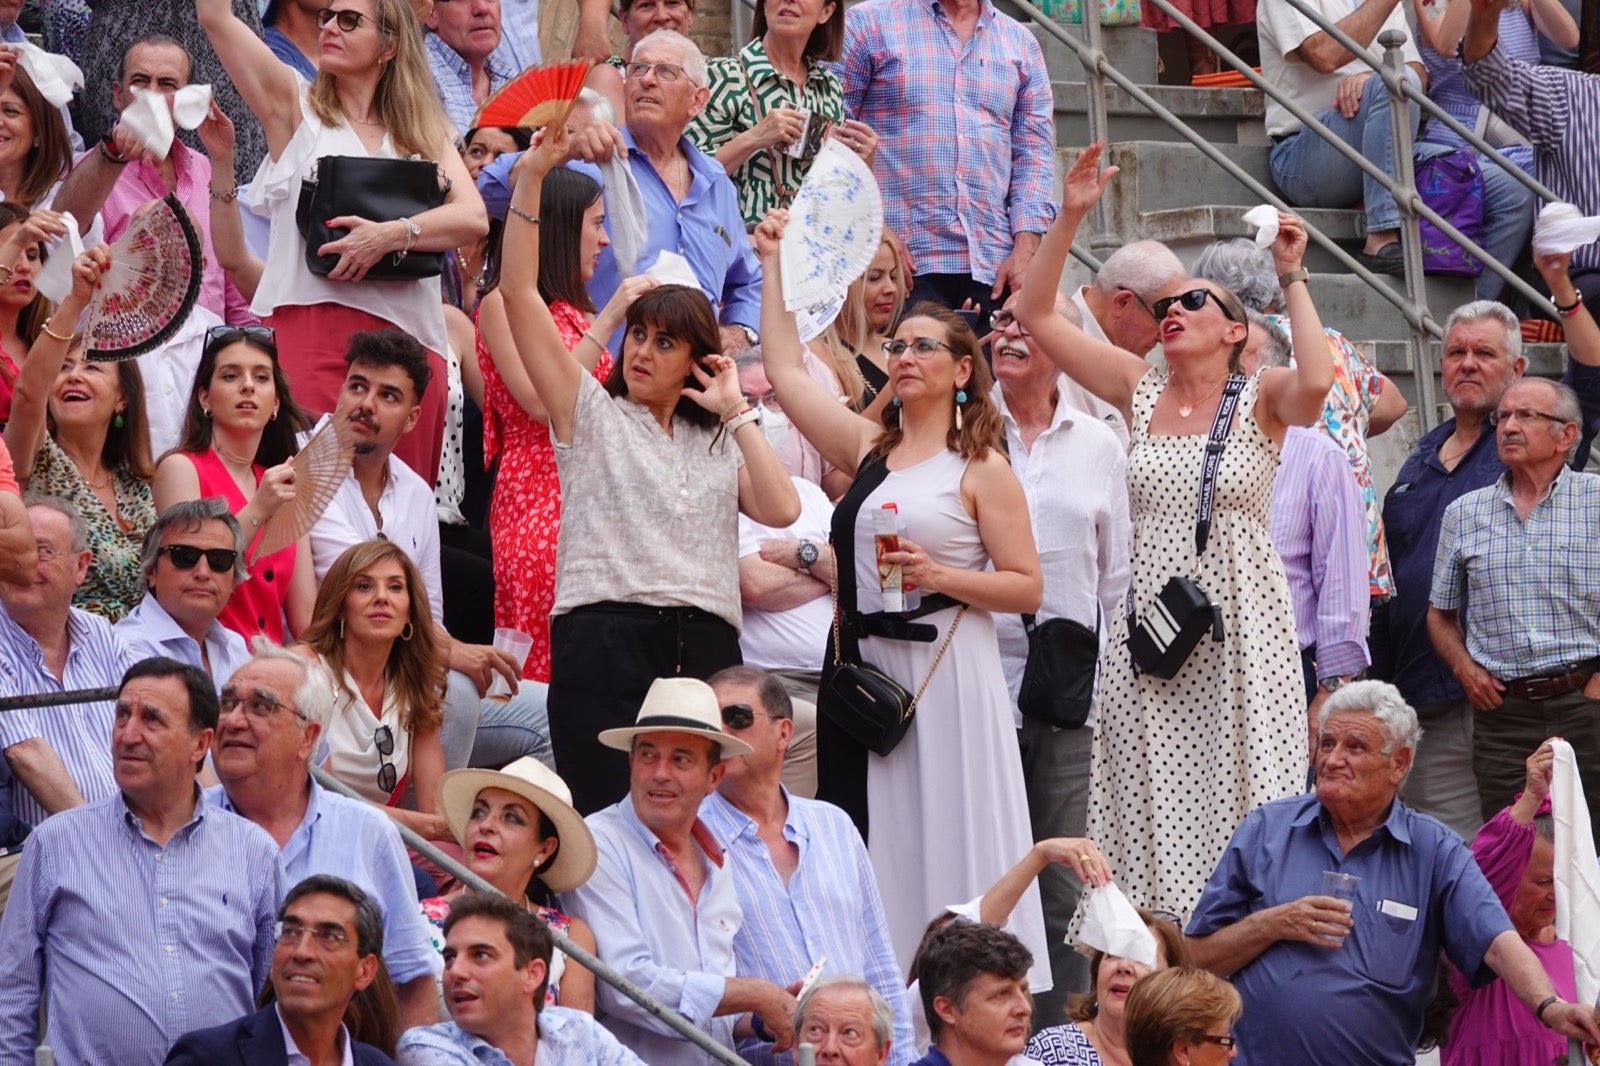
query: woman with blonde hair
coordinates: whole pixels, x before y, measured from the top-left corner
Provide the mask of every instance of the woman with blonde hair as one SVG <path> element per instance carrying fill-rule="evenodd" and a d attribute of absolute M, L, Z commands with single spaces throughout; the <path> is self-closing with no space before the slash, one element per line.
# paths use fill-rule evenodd
<path fill-rule="evenodd" d="M 432 840 L 452 841 L 452 832 L 439 807 L 438 785 L 446 767 L 438 737 L 448 659 L 437 635 L 420 573 L 402 547 L 385 539 L 359 543 L 342 552 L 324 576 L 309 624 L 292 650 L 324 665 L 335 680 L 335 705 L 326 728 L 326 769 L 400 822 Z"/>
<path fill-rule="evenodd" d="M 1242 1014 L 1242 1000 L 1231 984 L 1207 971 L 1191 966 L 1179 966 L 1154 972 L 1138 981 L 1127 998 L 1125 1025 L 1128 1052 L 1132 1066 L 1219 1066 L 1237 1056 L 1237 1043 L 1230 1030 Z"/>
<path fill-rule="evenodd" d="M 903 311 L 911 280 L 905 269 L 906 255 L 902 242 L 890 229 L 884 228 L 878 249 L 865 272 L 848 286 L 844 303 L 838 316 L 809 348 L 827 358 L 850 396 L 854 410 L 866 412 L 888 382 L 887 360 L 880 348 Z"/>
<path fill-rule="evenodd" d="M 266 133 L 268 154 L 250 187 L 250 206 L 272 218 L 270 248 L 252 309 L 275 329 L 286 370 L 302 404 L 313 418 L 333 410 L 345 375 L 344 355 L 351 332 L 396 327 L 420 340 L 440 381 L 445 379 L 447 340 L 439 277 L 372 281 L 366 274 L 381 261 L 398 263 L 411 253 L 446 252 L 481 239 L 488 231 L 487 214 L 458 151 L 424 54 L 420 28 L 406 0 L 339 0 L 321 11 L 319 73 L 310 84 L 275 57 L 266 44 L 230 11 L 228 0 L 194 0 L 198 16 L 222 62 Z M 353 215 L 327 221 L 345 236 L 309 250 L 295 218 L 303 182 L 314 179 L 319 160 L 329 156 L 429 160 L 437 165 L 445 202 L 413 217 L 378 222 Z M 425 395 L 418 424 L 400 440 L 395 452 L 432 484 L 437 470 L 445 428 L 444 389 Z M 325 278 L 313 273 L 306 265 L 306 251 L 339 258 Z"/>

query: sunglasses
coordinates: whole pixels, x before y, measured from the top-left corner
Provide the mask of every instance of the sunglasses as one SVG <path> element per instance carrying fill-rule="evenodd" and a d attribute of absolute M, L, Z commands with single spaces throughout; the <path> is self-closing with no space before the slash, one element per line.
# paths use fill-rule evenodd
<path fill-rule="evenodd" d="M 1216 1036 L 1208 1034 L 1201 1034 L 1194 1039 L 1202 1042 L 1215 1044 L 1225 1049 L 1231 1049 L 1235 1047 L 1237 1043 L 1237 1038 L 1231 1035 L 1223 1036 Z"/>
<path fill-rule="evenodd" d="M 206 559 L 209 567 L 214 573 L 224 573 L 233 571 L 239 554 L 235 549 L 203 549 L 195 546 L 182 544 L 165 545 L 158 549 L 157 555 L 167 555 L 176 568 L 186 571 L 195 568 L 202 556 Z"/>
<path fill-rule="evenodd" d="M 1202 309 L 1208 299 L 1214 301 L 1224 316 L 1229 320 L 1235 322 L 1240 322 L 1215 293 L 1207 288 L 1197 288 L 1176 296 L 1163 298 L 1155 301 L 1152 311 L 1157 321 L 1163 320 L 1174 303 L 1181 304 L 1184 310 L 1191 313 L 1197 312 Z"/>
<path fill-rule="evenodd" d="M 723 706 L 721 710 L 721 717 L 724 727 L 731 730 L 742 730 L 750 727 L 753 723 L 757 713 L 753 707 L 746 703 L 737 703 Z"/>
<path fill-rule="evenodd" d="M 398 785 L 398 776 L 396 768 L 390 759 L 394 750 L 394 738 L 391 729 L 386 725 L 381 725 L 374 731 L 374 744 L 382 760 L 377 775 L 377 785 L 385 794 L 392 794 Z"/>
<path fill-rule="evenodd" d="M 275 338 L 275 330 L 271 327 L 260 325 L 233 326 L 225 324 L 211 327 L 207 330 L 204 339 L 204 347 L 210 347 L 213 343 L 230 344 L 247 339 L 254 339 L 276 347 Z"/>
<path fill-rule="evenodd" d="M 317 12 L 316 21 L 319 28 L 325 27 L 329 22 L 336 20 L 340 31 L 347 33 L 354 32 L 368 17 L 364 13 L 348 9 L 336 10 L 329 8 Z"/>

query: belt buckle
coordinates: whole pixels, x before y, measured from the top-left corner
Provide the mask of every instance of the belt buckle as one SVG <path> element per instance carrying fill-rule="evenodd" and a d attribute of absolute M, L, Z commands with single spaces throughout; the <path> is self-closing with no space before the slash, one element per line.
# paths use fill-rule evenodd
<path fill-rule="evenodd" d="M 1538 678 L 1525 682 L 1528 700 L 1546 700 L 1556 697 L 1572 690 L 1570 675 L 1563 674 L 1559 676 Z"/>

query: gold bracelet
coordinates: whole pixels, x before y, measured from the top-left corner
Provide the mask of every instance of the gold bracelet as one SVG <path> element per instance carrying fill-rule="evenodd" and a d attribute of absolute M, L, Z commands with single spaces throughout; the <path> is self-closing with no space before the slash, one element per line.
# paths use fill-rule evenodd
<path fill-rule="evenodd" d="M 212 200 L 224 203 L 231 203 L 236 201 L 238 196 L 238 188 L 236 184 L 233 189 L 225 193 L 220 193 L 213 189 L 208 189 L 209 196 Z"/>
<path fill-rule="evenodd" d="M 507 208 L 510 213 L 535 226 L 540 225 L 540 219 L 536 216 L 508 202 Z"/>
<path fill-rule="evenodd" d="M 42 324 L 41 329 L 43 333 L 54 339 L 69 344 L 74 340 L 73 335 L 64 335 L 57 333 L 51 329 L 51 320 L 48 319 Z"/>

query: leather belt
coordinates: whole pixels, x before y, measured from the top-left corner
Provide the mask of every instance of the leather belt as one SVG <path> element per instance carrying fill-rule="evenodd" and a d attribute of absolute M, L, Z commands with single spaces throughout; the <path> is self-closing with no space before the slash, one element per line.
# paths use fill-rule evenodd
<path fill-rule="evenodd" d="M 1506 695 L 1513 698 L 1532 701 L 1540 701 L 1556 698 L 1584 688 L 1600 666 L 1600 662 L 1589 660 L 1568 671 L 1554 674 L 1534 676 L 1502 681 L 1506 687 Z"/>

